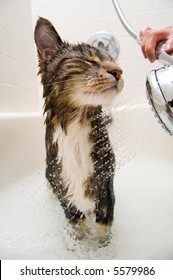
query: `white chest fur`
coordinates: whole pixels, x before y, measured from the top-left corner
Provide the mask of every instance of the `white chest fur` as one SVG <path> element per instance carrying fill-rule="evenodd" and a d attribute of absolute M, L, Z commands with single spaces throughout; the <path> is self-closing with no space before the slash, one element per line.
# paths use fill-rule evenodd
<path fill-rule="evenodd" d="M 54 143 L 57 142 L 58 146 L 58 162 L 61 162 L 62 166 L 62 178 L 65 184 L 68 188 L 67 197 L 70 204 L 72 204 L 76 206 L 78 210 L 80 210 L 85 213 L 89 211 L 93 211 L 95 207 L 94 201 L 85 197 L 85 191 L 84 184 L 90 175 L 91 176 L 94 170 L 93 163 L 90 157 L 91 154 L 92 144 L 88 139 L 90 130 L 90 126 L 83 126 L 76 120 L 68 126 L 66 135 L 60 126 L 56 130 L 53 137 Z"/>

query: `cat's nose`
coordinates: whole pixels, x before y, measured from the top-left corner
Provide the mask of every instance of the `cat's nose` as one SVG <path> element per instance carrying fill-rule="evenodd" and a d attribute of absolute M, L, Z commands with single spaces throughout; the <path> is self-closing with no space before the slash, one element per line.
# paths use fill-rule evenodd
<path fill-rule="evenodd" d="M 110 71 L 107 72 L 112 75 L 113 75 L 116 80 L 119 80 L 123 72 L 121 69 L 114 69 Z"/>

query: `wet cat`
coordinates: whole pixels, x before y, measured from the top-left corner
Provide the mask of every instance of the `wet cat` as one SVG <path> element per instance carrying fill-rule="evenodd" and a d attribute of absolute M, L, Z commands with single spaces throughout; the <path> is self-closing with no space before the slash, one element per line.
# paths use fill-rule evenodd
<path fill-rule="evenodd" d="M 67 216 L 71 222 L 78 223 L 85 220 L 86 213 L 94 213 L 96 217 L 96 223 L 107 226 L 111 226 L 113 218 L 115 200 L 113 186 L 113 182 L 115 170 L 115 158 L 108 134 L 108 128 L 113 118 L 105 113 L 104 108 L 110 106 L 117 93 L 121 91 L 123 87 L 122 70 L 106 50 L 100 50 L 84 43 L 78 44 L 70 44 L 61 40 L 59 35 L 52 24 L 47 19 L 39 18 L 36 24 L 35 31 L 35 42 L 37 47 L 39 64 L 39 72 L 43 86 L 43 96 L 45 100 L 44 112 L 46 115 L 46 133 L 45 138 L 47 158 L 46 159 L 46 176 L 48 180 L 59 200 Z"/>

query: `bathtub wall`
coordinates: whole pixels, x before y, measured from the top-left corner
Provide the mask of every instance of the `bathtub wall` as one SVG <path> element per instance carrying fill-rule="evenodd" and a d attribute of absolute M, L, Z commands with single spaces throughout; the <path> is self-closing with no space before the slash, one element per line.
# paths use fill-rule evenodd
<path fill-rule="evenodd" d="M 31 9 L 31 4 L 30 0 L 0 0 L 0 36 L 1 40 L 0 47 L 0 112 L 32 112 L 40 110 L 36 76 L 37 76 L 36 69 L 36 59 L 34 50 L 32 22 Z"/>
<path fill-rule="evenodd" d="M 139 47 L 133 39 L 129 36 L 120 23 L 113 6 L 112 0 L 36 0 L 38 1 L 32 0 L 33 16 L 34 25 L 38 15 L 45 17 L 52 21 L 64 39 L 72 42 L 83 41 L 87 41 L 91 35 L 98 31 L 105 30 L 117 36 L 120 42 L 121 50 L 119 58 L 119 62 L 124 70 L 125 88 L 124 92 L 121 96 L 121 99 L 127 99 L 127 96 L 132 96 L 138 98 L 140 92 L 145 90 L 145 79 L 146 75 L 151 69 L 160 67 L 161 63 L 156 63 L 153 65 L 144 60 Z M 138 31 L 144 26 L 149 25 L 155 28 L 160 28 L 172 24 L 173 4 L 173 0 L 156 0 L 152 1 L 148 0 L 145 1 L 141 0 L 138 1 L 134 0 L 119 0 L 122 9 L 130 24 Z"/>

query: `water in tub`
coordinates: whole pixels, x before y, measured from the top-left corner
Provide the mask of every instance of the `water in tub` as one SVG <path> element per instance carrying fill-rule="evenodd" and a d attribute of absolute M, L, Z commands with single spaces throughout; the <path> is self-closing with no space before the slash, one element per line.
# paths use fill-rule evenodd
<path fill-rule="evenodd" d="M 93 221 L 89 222 L 90 230 L 83 237 L 78 230 L 69 224 L 57 199 L 52 193 L 45 179 L 45 164 L 44 160 L 28 175 L 6 186 L 1 186 L 0 203 L 0 259 L 169 259 L 173 258 L 173 227 L 172 223 L 173 215 L 172 199 L 173 195 L 172 173 L 173 167 L 173 139 L 161 128 L 143 97 L 138 99 L 134 98 L 118 104 L 111 110 L 114 116 L 114 122 L 110 134 L 115 152 L 117 165 L 114 185 L 116 198 L 115 215 L 111 238 L 103 244 L 99 244 L 92 226 Z M 38 133 L 37 138 L 42 144 L 44 135 Z M 10 156 L 6 161 L 10 163 Z M 33 148 L 33 158 L 35 153 Z"/>

